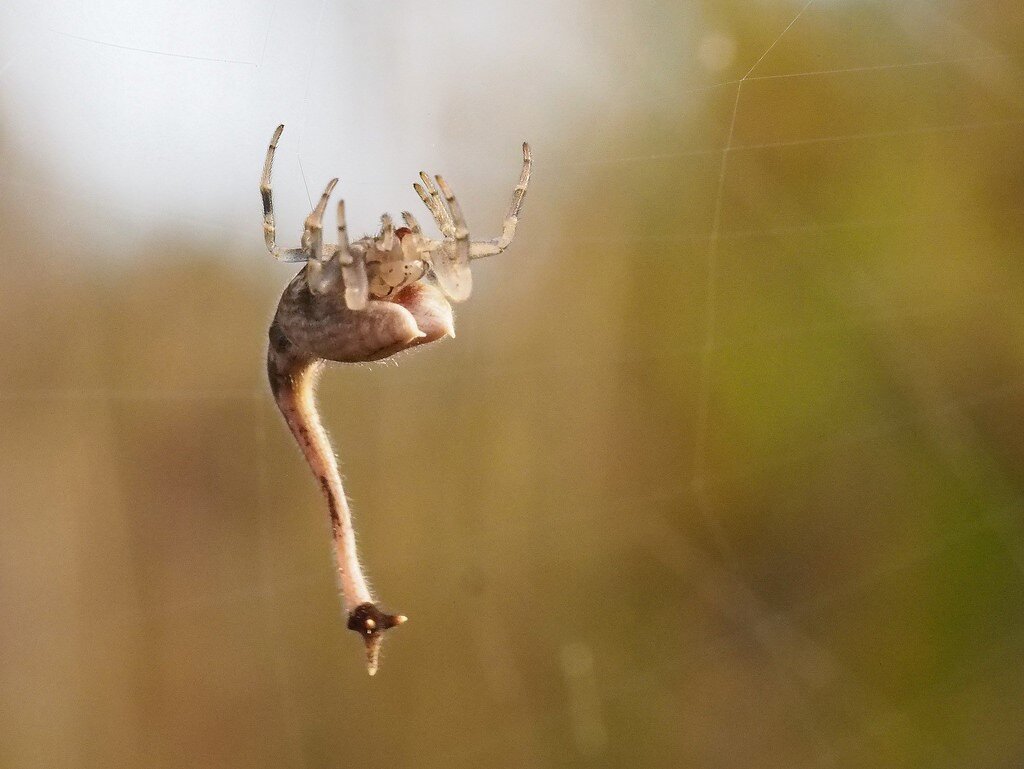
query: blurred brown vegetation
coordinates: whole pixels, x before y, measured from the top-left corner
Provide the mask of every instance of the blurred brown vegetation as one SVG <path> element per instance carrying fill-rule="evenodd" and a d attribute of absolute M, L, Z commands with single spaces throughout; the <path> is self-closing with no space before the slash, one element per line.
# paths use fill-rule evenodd
<path fill-rule="evenodd" d="M 0 320 L 8 343 L 0 366 L 0 766 L 308 767 L 372 764 L 416 767 L 1016 767 L 1024 759 L 1024 79 L 1020 10 L 1003 3 L 896 12 L 882 3 L 812 6 L 752 78 L 743 81 L 722 190 L 718 237 L 711 238 L 737 83 L 703 89 L 679 77 L 677 98 L 627 124 L 589 123 L 586 144 L 606 162 L 574 163 L 564 148 L 537 147 L 537 172 L 514 251 L 504 263 L 481 264 L 474 298 L 458 315 L 459 338 L 401 359 L 399 365 L 328 371 L 320 390 L 325 420 L 336 438 L 369 574 L 387 603 L 413 620 L 390 639 L 380 676 L 368 680 L 356 637 L 344 630 L 330 568 L 325 510 L 262 380 L 264 330 L 288 273 L 270 265 L 259 241 L 259 211 L 254 183 L 251 265 L 221 257 L 224 244 L 141 233 L 131 259 L 106 259 L 100 237 L 71 237 L 85 212 L 47 239 L 50 178 L 31 191 L 0 196 Z M 794 16 L 794 7 L 714 4 L 707 16 L 739 37 L 734 71 L 717 73 L 705 85 L 740 79 Z"/>

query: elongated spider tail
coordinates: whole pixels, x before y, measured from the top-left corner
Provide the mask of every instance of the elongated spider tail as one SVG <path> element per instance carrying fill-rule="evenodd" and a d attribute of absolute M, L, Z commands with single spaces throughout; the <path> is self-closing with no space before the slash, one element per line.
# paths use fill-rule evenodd
<path fill-rule="evenodd" d="M 335 550 L 335 562 L 343 605 L 347 615 L 347 627 L 360 635 L 366 647 L 367 670 L 371 676 L 377 672 L 380 649 L 385 631 L 404 623 L 406 616 L 387 613 L 373 600 L 358 560 L 350 511 L 332 448 L 319 418 L 313 392 L 321 360 L 300 354 L 275 321 L 270 327 L 267 360 L 268 379 L 276 403 L 320 486 L 327 504 Z"/>

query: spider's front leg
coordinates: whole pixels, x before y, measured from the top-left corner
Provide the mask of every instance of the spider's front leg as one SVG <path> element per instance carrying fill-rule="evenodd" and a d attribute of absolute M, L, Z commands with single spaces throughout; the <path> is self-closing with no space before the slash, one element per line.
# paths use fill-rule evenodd
<path fill-rule="evenodd" d="M 307 257 L 303 249 L 281 249 L 276 242 L 276 232 L 273 205 L 273 198 L 271 182 L 272 167 L 276 149 L 284 128 L 283 124 L 278 126 L 273 135 L 267 150 L 260 186 L 261 195 L 263 206 L 263 227 L 266 246 L 271 255 L 280 261 L 289 262 L 303 261 Z"/>

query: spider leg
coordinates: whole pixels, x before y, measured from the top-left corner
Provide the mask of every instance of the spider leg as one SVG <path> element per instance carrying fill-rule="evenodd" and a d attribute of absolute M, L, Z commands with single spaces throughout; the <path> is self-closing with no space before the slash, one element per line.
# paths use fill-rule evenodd
<path fill-rule="evenodd" d="M 341 267 L 342 278 L 345 286 L 345 301 L 348 308 L 352 310 L 363 310 L 366 306 L 368 295 L 368 280 L 365 259 L 365 249 L 361 247 L 350 247 L 347 231 L 344 203 L 341 199 L 338 204 L 337 214 L 338 228 L 338 242 L 336 251 Z"/>
<path fill-rule="evenodd" d="M 523 142 L 523 165 L 519 181 L 514 191 L 503 225 L 503 232 L 498 244 L 503 251 L 513 240 L 518 219 L 528 186 L 532 168 L 532 157 L 529 143 Z"/>
<path fill-rule="evenodd" d="M 456 252 L 462 254 L 468 259 L 469 232 L 460 205 L 450 187 L 441 175 L 436 175 L 436 180 L 442 192 L 453 222 L 453 238 L 456 243 Z"/>
<path fill-rule="evenodd" d="M 322 218 L 330 195 L 338 180 L 333 178 L 328 184 L 317 205 L 307 218 L 305 224 L 301 242 L 307 259 L 306 274 L 307 284 L 312 292 L 318 294 L 325 294 L 330 291 L 335 281 L 332 276 L 336 276 L 336 272 L 331 264 L 325 257 L 322 234 Z"/>
<path fill-rule="evenodd" d="M 402 211 L 403 220 L 411 232 L 410 249 L 405 249 L 405 241 L 403 241 L 403 251 L 407 254 L 406 258 L 419 258 L 420 254 L 434 250 L 441 245 L 436 241 L 432 241 L 424 236 L 421 227 L 415 217 L 409 211 Z"/>
<path fill-rule="evenodd" d="M 337 212 L 337 218 L 338 240 L 336 251 L 342 264 L 348 264 L 352 261 L 349 252 L 349 241 L 347 229 L 347 222 L 345 212 L 345 204 L 343 199 L 338 201 Z"/>
<path fill-rule="evenodd" d="M 424 235 L 420 225 L 414 216 L 409 211 L 402 211 L 402 218 L 412 234 L 408 236 L 408 243 L 403 239 L 403 250 L 407 260 L 423 259 L 424 255 L 442 248 L 443 242 L 431 240 Z M 426 273 L 428 262 L 424 260 L 424 268 Z"/>
<path fill-rule="evenodd" d="M 453 192 L 442 176 L 438 175 L 435 178 L 443 195 L 453 222 L 451 239 L 455 242 L 445 241 L 442 248 L 433 253 L 432 260 L 435 274 L 442 289 L 455 302 L 463 301 L 469 297 L 472 287 L 472 276 L 469 268 L 470 254 L 469 232 L 460 206 Z"/>
<path fill-rule="evenodd" d="M 514 190 L 512 197 L 503 225 L 501 237 L 492 241 L 475 242 L 470 245 L 470 258 L 472 259 L 495 255 L 504 251 L 511 243 L 514 237 L 519 215 L 527 189 L 532 167 L 532 157 L 529 144 L 523 143 L 523 165 L 519 181 Z"/>
<path fill-rule="evenodd" d="M 390 252 L 394 245 L 394 240 L 395 228 L 391 216 L 386 213 L 381 216 L 382 227 L 380 235 L 377 241 L 378 247 L 385 252 Z"/>
<path fill-rule="evenodd" d="M 431 241 L 424 237 L 420 225 L 413 215 L 407 211 L 403 211 L 402 215 L 404 222 L 411 232 L 403 237 L 400 244 L 405 262 L 406 277 L 411 283 L 421 280 L 430 270 L 430 261 L 425 255 L 432 244 L 436 246 L 440 245 L 435 241 Z"/>
<path fill-rule="evenodd" d="M 302 239 L 302 245 L 305 250 L 308 259 L 319 261 L 324 261 L 324 254 L 322 232 L 322 221 L 328 200 L 339 179 L 335 178 L 328 183 L 315 208 L 306 219 Z"/>
<path fill-rule="evenodd" d="M 263 226 L 266 246 L 271 255 L 280 261 L 291 262 L 301 261 L 305 259 L 305 255 L 301 249 L 281 249 L 276 243 L 276 236 L 271 183 L 272 164 L 277 145 L 285 126 L 279 125 L 275 131 L 268 147 L 260 187 L 264 213 L 264 221 Z"/>
<path fill-rule="evenodd" d="M 423 237 L 422 230 L 418 222 L 412 214 L 407 211 L 403 211 L 402 214 L 403 220 L 413 234 L 418 237 Z"/>
<path fill-rule="evenodd" d="M 413 185 L 415 190 L 433 216 L 443 236 L 449 238 L 454 237 L 454 225 L 450 213 L 446 210 L 434 185 L 425 173 L 420 172 L 420 178 L 424 182 L 425 188 L 417 183 Z"/>

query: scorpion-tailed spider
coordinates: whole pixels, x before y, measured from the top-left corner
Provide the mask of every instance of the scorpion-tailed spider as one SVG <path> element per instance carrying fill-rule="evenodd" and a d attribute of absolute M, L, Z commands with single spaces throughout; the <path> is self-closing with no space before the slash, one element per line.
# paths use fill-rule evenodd
<path fill-rule="evenodd" d="M 332 447 L 317 412 L 313 391 L 324 361 L 350 363 L 382 360 L 404 350 L 454 335 L 452 302 L 465 301 L 472 291 L 470 260 L 502 253 L 513 240 L 531 171 L 530 146 L 523 144 L 523 166 L 498 239 L 471 241 L 461 208 L 445 179 L 420 173 L 421 182 L 413 185 L 441 231 L 441 240 L 428 239 L 411 213 L 401 213 L 406 226 L 396 229 L 389 214 L 382 215 L 380 233 L 349 242 L 343 200 L 337 204 L 337 244 L 323 243 L 322 220 L 337 179 L 331 180 L 305 222 L 299 248 L 284 249 L 277 246 L 270 176 L 276 148 L 284 126 L 278 126 L 268 147 L 260 187 L 264 212 L 264 232 L 267 249 L 278 261 L 306 263 L 285 288 L 269 331 L 268 374 L 273 396 L 325 496 L 332 530 L 339 583 L 348 628 L 359 633 L 365 641 L 368 673 L 376 673 L 383 633 L 407 620 L 405 616 L 386 612 L 374 601 L 359 563 L 350 511 Z"/>

